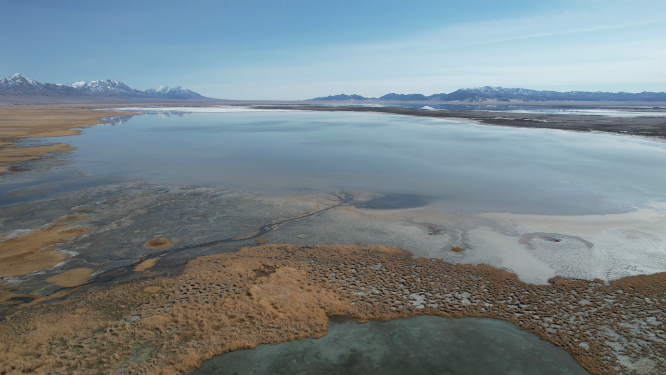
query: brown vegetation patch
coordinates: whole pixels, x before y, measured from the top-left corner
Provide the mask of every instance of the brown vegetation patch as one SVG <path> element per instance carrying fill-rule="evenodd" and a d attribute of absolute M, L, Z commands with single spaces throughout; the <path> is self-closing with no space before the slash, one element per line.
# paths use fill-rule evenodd
<path fill-rule="evenodd" d="M 46 281 L 62 287 L 75 287 L 83 284 L 87 282 L 90 275 L 92 274 L 93 270 L 89 268 L 75 268 L 77 269 L 72 269 L 51 277 Z"/>
<path fill-rule="evenodd" d="M 53 145 L 12 148 L 6 148 L 0 149 L 0 164 L 8 164 L 38 159 L 40 156 L 51 153 L 72 151 L 75 149 L 66 144 L 57 144 Z M 18 171 L 22 171 L 21 168 L 9 167 L 8 170 L 16 172 Z M 23 169 L 27 170 L 25 167 Z"/>
<path fill-rule="evenodd" d="M 41 146 L 16 148 L 14 142 L 18 139 L 32 137 L 55 137 L 76 135 L 81 134 L 81 130 L 76 130 L 72 128 L 84 127 L 105 122 L 101 118 L 128 115 L 135 115 L 139 113 L 125 113 L 106 110 L 78 109 L 66 108 L 59 106 L 4 106 L 0 108 L 0 163 L 0 173 L 8 171 L 7 165 L 21 161 L 34 160 L 47 153 L 70 151 L 74 149 L 66 144 L 58 144 L 50 146 Z"/>
<path fill-rule="evenodd" d="M 619 280 L 613 281 L 610 284 L 615 288 L 619 288 L 627 292 L 657 293 L 664 293 L 666 290 L 666 273 L 659 273 L 652 275 L 644 275 L 627 277 Z"/>
<path fill-rule="evenodd" d="M 329 315 L 344 315 L 362 320 L 395 318 L 423 314 L 457 317 L 486 317 L 507 320 L 565 349 L 593 374 L 633 373 L 624 360 L 618 361 L 617 356 L 622 355 L 633 363 L 646 358 L 656 363 L 655 374 L 666 371 L 666 334 L 663 291 L 666 286 L 666 277 L 659 275 L 622 279 L 617 284 L 605 285 L 594 281 L 557 279 L 552 285 L 533 285 L 522 282 L 514 274 L 488 266 L 454 265 L 435 259 L 413 258 L 399 249 L 376 246 L 319 245 L 308 247 L 289 245 L 265 245 L 228 253 L 201 257 L 189 262 L 181 274 L 175 277 L 113 286 L 106 290 L 90 291 L 71 300 L 23 309 L 0 325 L 0 367 L 0 372 L 97 373 L 171 373 L 191 370 L 212 356 L 237 349 L 325 334 Z M 136 348 L 156 348 L 148 359 L 139 363 L 129 363 Z M 89 310 L 79 315 L 82 305 Z M 656 287 L 638 288 L 651 283 Z"/>
<path fill-rule="evenodd" d="M 456 252 L 460 252 L 464 251 L 464 248 L 457 246 L 453 246 L 451 249 L 451 251 Z"/>
<path fill-rule="evenodd" d="M 150 286 L 143 289 L 144 294 L 145 293 L 154 294 L 159 292 L 163 289 L 161 287 L 155 286 Z"/>
<path fill-rule="evenodd" d="M 25 172 L 29 170 L 27 167 L 19 164 L 20 165 L 13 165 L 7 168 L 8 171 L 13 172 Z"/>
<path fill-rule="evenodd" d="M 61 243 L 66 240 L 71 240 L 83 233 L 87 232 L 90 228 L 75 228 L 65 229 L 74 222 L 86 216 L 84 215 L 70 215 L 59 219 L 49 226 L 45 228 L 31 232 L 27 234 L 4 240 L 0 242 L 0 246 L 3 250 L 0 253 L 0 277 L 13 277 L 27 274 L 45 268 L 53 266 L 67 258 L 65 255 L 55 251 L 52 246 Z"/>
<path fill-rule="evenodd" d="M 266 239 L 264 238 L 259 238 L 255 240 L 258 243 L 265 243 L 266 241 Z"/>
<path fill-rule="evenodd" d="M 167 239 L 163 238 L 157 238 L 159 239 L 154 239 L 146 242 L 145 247 L 147 248 L 154 249 L 163 248 L 167 247 L 171 245 L 171 241 Z"/>
<path fill-rule="evenodd" d="M 150 330 L 157 329 L 167 326 L 172 321 L 171 316 L 167 315 L 158 315 L 143 319 L 139 323 L 140 327 L 145 328 Z"/>
<path fill-rule="evenodd" d="M 138 272 L 143 271 L 150 268 L 154 266 L 158 259 L 159 258 L 151 258 L 135 266 L 134 265 L 133 271 Z"/>

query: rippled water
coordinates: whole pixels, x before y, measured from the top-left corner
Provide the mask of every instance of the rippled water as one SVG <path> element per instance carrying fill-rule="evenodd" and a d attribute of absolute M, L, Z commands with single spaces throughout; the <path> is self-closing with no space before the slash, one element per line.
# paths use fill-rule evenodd
<path fill-rule="evenodd" d="M 77 147 L 68 166 L 35 178 L 53 182 L 75 174 L 96 177 L 143 179 L 158 182 L 220 185 L 231 188 L 273 194 L 287 193 L 296 191 L 361 190 L 399 196 L 411 196 L 426 202 L 436 201 L 453 210 L 556 214 L 598 214 L 624 212 L 649 201 L 665 199 L 666 173 L 666 144 L 617 136 L 578 133 L 550 130 L 494 127 L 434 119 L 379 114 L 271 111 L 240 112 L 143 115 L 117 122 L 117 126 L 102 125 L 85 129 L 83 135 L 57 139 Z"/>
<path fill-rule="evenodd" d="M 445 318 L 433 316 L 420 316 L 414 318 L 362 324 L 349 320 L 334 320 L 331 324 L 327 335 L 319 339 L 307 339 L 271 345 L 262 345 L 254 349 L 235 351 L 215 357 L 204 363 L 196 374 L 242 375 L 247 374 L 459 374 L 485 374 L 560 375 L 589 374 L 563 350 L 507 322 L 490 319 L 464 318 Z"/>

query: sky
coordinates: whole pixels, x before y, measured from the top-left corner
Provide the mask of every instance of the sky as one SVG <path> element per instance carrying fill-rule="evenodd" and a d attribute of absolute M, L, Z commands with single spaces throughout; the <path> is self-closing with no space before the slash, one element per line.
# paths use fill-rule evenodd
<path fill-rule="evenodd" d="M 187 87 L 205 96 L 224 99 L 297 100 L 343 93 L 373 97 L 391 93 L 447 93 L 465 87 L 495 86 L 564 91 L 666 91 L 666 0 L 556 0 L 374 1 L 272 0 L 217 1 L 207 0 L 173 1 L 138 1 L 0 0 L 0 78 L 17 72 L 41 82 L 66 83 L 114 78 L 142 91 L 159 84 Z"/>

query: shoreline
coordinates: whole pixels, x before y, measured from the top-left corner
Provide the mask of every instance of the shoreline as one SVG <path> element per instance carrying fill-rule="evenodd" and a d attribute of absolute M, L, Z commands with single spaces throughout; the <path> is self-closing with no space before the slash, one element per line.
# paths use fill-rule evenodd
<path fill-rule="evenodd" d="M 656 140 L 662 142 L 666 141 L 666 117 L 622 117 L 558 114 L 515 113 L 508 112 L 483 110 L 435 110 L 393 107 L 330 106 L 304 105 L 282 105 L 278 106 L 256 105 L 257 109 L 284 109 L 310 111 L 379 113 L 431 118 L 472 123 L 490 126 L 501 126 L 523 128 L 563 130 L 588 133 L 600 132 L 599 133 L 641 137 L 645 139 Z"/>
<path fill-rule="evenodd" d="M 157 369 L 171 373 L 191 371 L 211 357 L 234 350 L 310 337 L 322 337 L 327 332 L 329 317 L 342 316 L 365 322 L 371 320 L 387 320 L 423 315 L 490 318 L 508 321 L 564 349 L 592 374 L 629 373 L 646 367 L 654 371 L 665 368 L 666 346 L 660 341 L 660 324 L 649 324 L 653 311 L 665 308 L 658 296 L 666 284 L 666 273 L 626 278 L 606 284 L 595 281 L 554 278 L 549 285 L 526 284 L 510 273 L 489 266 L 452 265 L 440 260 L 413 257 L 402 249 L 377 246 L 310 245 L 263 245 L 243 248 L 236 252 L 199 257 L 188 262 L 182 272 L 172 276 L 152 277 L 148 272 L 143 279 L 89 291 L 67 300 L 47 305 L 32 305 L 18 311 L 0 326 L 3 336 L 12 337 L 12 332 L 27 332 L 6 345 L 11 352 L 3 366 L 17 365 L 26 354 L 40 354 L 30 365 L 35 369 L 47 365 L 72 363 L 100 371 Z M 118 345 L 120 355 L 110 362 L 100 360 L 107 354 L 102 347 Z M 144 348 L 152 348 L 148 358 L 131 366 L 130 361 Z M 82 349 L 64 360 L 67 350 L 58 343 L 63 341 Z M 61 334 L 65 327 L 81 326 L 77 333 Z M 639 333 L 622 327 L 636 325 Z M 43 328 L 34 331 L 29 326 Z"/>
<path fill-rule="evenodd" d="M 120 106 L 150 107 L 157 108 L 165 106 L 185 107 L 230 106 L 245 105 L 259 109 L 306 111 L 381 113 L 387 114 L 432 118 L 470 123 L 479 125 L 542 129 L 564 130 L 577 132 L 619 135 L 660 142 L 666 142 L 666 118 L 652 117 L 624 117 L 548 114 L 518 113 L 484 110 L 431 110 L 395 107 L 336 106 L 312 104 L 299 104 L 292 102 L 276 105 L 264 102 L 231 102 L 199 101 L 197 102 L 152 103 L 142 102 L 62 104 L 44 105 L 12 105 L 0 106 L 0 174 L 14 171 L 19 172 L 25 170 L 21 163 L 38 159 L 48 154 L 53 153 L 73 151 L 69 145 L 61 143 L 31 147 L 16 147 L 16 140 L 28 138 L 52 138 L 82 134 L 82 130 L 75 129 L 110 122 L 104 118 L 144 114 L 137 112 L 124 112 L 114 109 Z"/>
<path fill-rule="evenodd" d="M 42 146 L 17 147 L 17 140 L 29 138 L 54 138 L 81 134 L 82 130 L 76 129 L 109 122 L 103 118 L 128 115 L 138 115 L 142 113 L 122 112 L 115 111 L 73 108 L 54 106 L 0 106 L 0 175 L 14 171 L 18 172 L 23 171 L 25 167 L 20 164 L 30 161 L 39 159 L 45 155 L 53 153 L 65 152 L 75 150 L 67 144 L 61 143 Z"/>

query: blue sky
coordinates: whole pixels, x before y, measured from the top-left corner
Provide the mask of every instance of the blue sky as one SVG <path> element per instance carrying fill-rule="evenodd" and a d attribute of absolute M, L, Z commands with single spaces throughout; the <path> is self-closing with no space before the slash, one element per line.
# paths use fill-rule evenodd
<path fill-rule="evenodd" d="M 273 1 L 212 1 L 208 0 L 172 1 L 26 1 L 0 0 L 0 77 L 19 72 L 41 82 L 68 83 L 83 80 L 115 78 L 141 90 L 160 84 L 184 86 L 211 97 L 235 99 L 301 99 L 340 93 L 379 96 L 389 92 L 429 94 L 454 91 L 458 88 L 484 86 L 523 87 L 533 89 L 611 91 L 666 91 L 666 0 L 643 0 L 623 1 L 609 0 L 509 1 L 483 0 L 449 1 L 338 1 L 332 2 L 301 0 Z"/>

